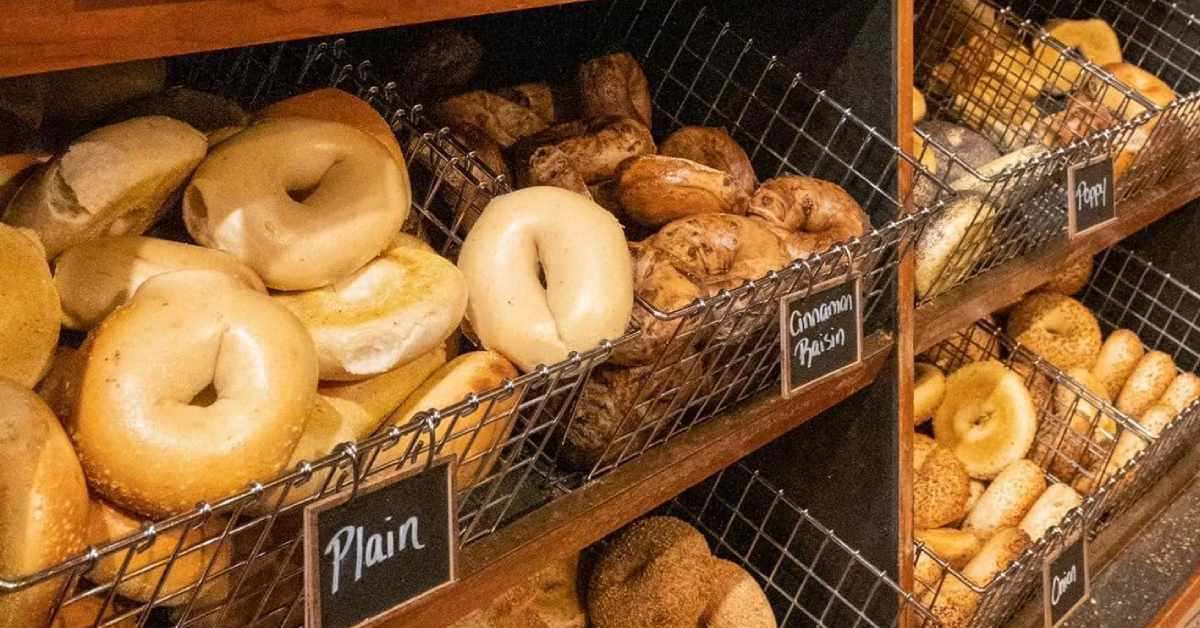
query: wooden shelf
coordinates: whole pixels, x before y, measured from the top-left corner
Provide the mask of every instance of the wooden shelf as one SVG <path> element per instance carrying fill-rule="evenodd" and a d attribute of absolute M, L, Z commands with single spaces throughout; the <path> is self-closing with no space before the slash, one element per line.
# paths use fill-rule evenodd
<path fill-rule="evenodd" d="M 1093 255 L 1113 245 L 1200 196 L 1200 175 L 1184 174 L 1121 204 L 1118 209 L 1119 219 L 1070 242 L 1064 238 L 1035 255 L 1011 262 L 998 269 L 979 276 L 939 296 L 932 302 L 917 308 L 915 315 L 915 351 L 921 353 L 974 322 L 1003 307 L 1016 302 L 1026 293 L 1049 280 L 1061 265 L 1069 261 Z"/>
<path fill-rule="evenodd" d="M 32 2 L 21 0 L 0 0 L 5 19 L 0 20 L 0 77 L 204 51 L 393 26 L 413 24 L 569 3 L 581 0 L 441 0 L 437 1 L 313 0 L 43 0 Z"/>
<path fill-rule="evenodd" d="M 427 597 L 397 617 L 379 625 L 394 628 L 442 627 L 486 604 L 512 586 L 522 583 L 553 560 L 579 551 L 780 436 L 871 384 L 891 353 L 892 342 L 880 342 L 875 335 L 868 340 L 862 365 L 804 395 L 786 401 L 771 391 L 729 413 L 714 418 L 627 463 L 607 475 L 532 512 L 499 531 L 462 549 L 460 582 Z"/>

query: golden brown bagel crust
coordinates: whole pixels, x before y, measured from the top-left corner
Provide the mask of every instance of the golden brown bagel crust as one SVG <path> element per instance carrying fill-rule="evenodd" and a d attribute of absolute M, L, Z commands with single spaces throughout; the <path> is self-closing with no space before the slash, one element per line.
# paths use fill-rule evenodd
<path fill-rule="evenodd" d="M 1074 299 L 1063 295 L 1051 293 L 1035 293 L 1028 296 L 1016 306 L 1010 314 L 1006 329 L 1009 336 L 1060 369 L 1067 370 L 1077 367 L 1091 368 L 1095 363 L 1101 347 L 1101 334 L 1098 322 L 1089 309 Z"/>
<path fill-rule="evenodd" d="M 736 563 L 721 559 L 712 559 L 705 568 L 710 573 L 709 605 L 701 619 L 702 625 L 708 628 L 776 628 L 777 624 L 769 601 L 761 588 L 754 578 Z"/>
<path fill-rule="evenodd" d="M 1156 403 L 1173 408 L 1177 413 L 1181 413 L 1194 401 L 1200 397 L 1200 377 L 1190 373 L 1181 373 L 1176 376 L 1163 394 Z"/>
<path fill-rule="evenodd" d="M 299 117 L 347 124 L 373 137 L 383 145 L 396 162 L 405 178 L 404 187 L 408 187 L 406 162 L 396 137 L 389 124 L 369 103 L 345 91 L 335 88 L 323 88 L 295 96 L 273 104 L 258 112 L 257 118 L 261 120 L 288 117 Z"/>
<path fill-rule="evenodd" d="M 59 422 L 40 399 L 25 387 L 0 376 L 0 458 L 6 461 L 0 473 L 0 578 L 15 580 L 52 566 L 80 552 L 84 548 L 89 504 L 84 477 L 74 451 Z M 45 622 L 59 590 L 65 584 L 63 576 L 18 592 L 0 595 L 0 628 L 38 628 Z"/>
<path fill-rule="evenodd" d="M 1086 256 L 1062 266 L 1055 272 L 1051 280 L 1044 284 L 1040 289 L 1068 296 L 1078 294 L 1087 284 L 1093 271 L 1094 261 L 1091 256 Z"/>
<path fill-rule="evenodd" d="M 793 260 L 820 253 L 836 245 L 862 236 L 871 225 L 863 209 L 843 188 L 831 182 L 807 176 L 787 175 L 765 181 L 749 200 L 748 215 L 763 220 L 782 238 Z"/>
<path fill-rule="evenodd" d="M 1127 329 L 1118 329 L 1110 334 L 1102 346 L 1092 370 L 1093 374 L 1103 383 L 1109 399 L 1116 399 L 1125 383 L 1145 353 L 1145 349 L 1135 332 Z"/>
<path fill-rule="evenodd" d="M 753 194 L 758 185 L 758 180 L 749 157 L 739 144 L 723 128 L 711 127 L 687 126 L 679 129 L 666 138 L 659 147 L 659 154 L 666 156 L 684 158 L 731 174 L 735 183 L 748 198 Z"/>
<path fill-rule="evenodd" d="M 70 429 L 93 489 L 113 503 L 148 517 L 164 516 L 187 510 L 199 502 L 218 500 L 246 487 L 250 482 L 269 480 L 282 470 L 300 436 L 316 389 L 317 361 L 311 339 L 296 318 L 265 295 L 249 290 L 227 275 L 210 271 L 177 271 L 150 278 L 133 297 L 92 332 L 78 409 Z"/>
<path fill-rule="evenodd" d="M 594 118 L 617 115 L 635 118 L 648 128 L 652 127 L 651 109 L 652 105 L 646 76 L 636 59 L 628 53 L 620 52 L 592 59 L 580 66 L 577 79 L 583 103 L 584 118 Z"/>
<path fill-rule="evenodd" d="M 914 466 L 913 495 L 914 527 L 921 529 L 938 528 L 958 520 L 964 515 L 970 495 L 969 477 L 966 471 L 950 449 L 933 444 L 931 449 L 927 448 L 932 441 L 926 437 L 918 440 L 923 443 L 922 449 L 928 450 L 918 466 Z"/>
<path fill-rule="evenodd" d="M 1167 354 L 1160 351 L 1150 351 L 1140 359 L 1122 388 L 1115 402 L 1117 409 L 1132 417 L 1139 417 L 1165 393 L 1177 374 L 1173 359 Z"/>
<path fill-rule="evenodd" d="M 59 295 L 51 278 L 44 251 L 34 232 L 0 224 L 0 281 L 0 377 L 7 377 L 31 389 L 48 370 L 59 335 L 61 313 Z"/>
<path fill-rule="evenodd" d="M 616 173 L 618 200 L 628 216 L 642 225 L 657 227 L 683 217 L 707 213 L 745 213 L 747 198 L 730 174 L 687 159 L 657 155 L 644 155 L 622 162 Z"/>
<path fill-rule="evenodd" d="M 988 539 L 1001 529 L 1018 525 L 1032 506 L 1046 489 L 1046 482 L 1041 469 L 1038 465 L 1027 459 L 1023 459 L 1010 464 L 991 483 L 967 517 L 963 529 L 971 532 L 984 539 Z"/>

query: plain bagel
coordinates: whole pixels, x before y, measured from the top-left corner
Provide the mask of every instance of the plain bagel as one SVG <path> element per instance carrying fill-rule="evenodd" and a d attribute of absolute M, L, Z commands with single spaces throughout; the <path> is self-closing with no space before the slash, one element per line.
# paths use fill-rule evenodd
<path fill-rule="evenodd" d="M 265 293 L 266 289 L 254 271 L 229 254 L 216 250 L 172 241 L 140 236 L 118 236 L 91 240 L 69 248 L 56 259 L 54 277 L 62 301 L 64 326 L 78 330 L 90 330 L 116 308 L 126 302 L 148 278 L 171 271 L 189 269 L 221 271 L 241 281 L 247 288 Z"/>
<path fill-rule="evenodd" d="M 227 251 L 253 268 L 271 289 L 302 290 L 325 286 L 353 272 L 381 253 L 405 221 L 410 208 L 411 190 L 405 185 L 408 179 L 382 144 L 356 128 L 344 124 L 300 118 L 281 118 L 262 122 L 219 144 L 197 170 L 185 193 L 183 215 L 189 233 L 199 244 Z"/>
<path fill-rule="evenodd" d="M 92 331 L 78 406 L 70 430 L 92 488 L 112 503 L 146 516 L 165 516 L 192 508 L 197 502 L 218 500 L 246 487 L 250 482 L 269 480 L 283 469 L 301 435 L 317 384 L 317 358 L 306 329 L 284 308 L 221 272 L 186 270 L 159 275 L 145 282 L 131 300 Z"/>
<path fill-rule="evenodd" d="M 611 213 L 578 194 L 552 187 L 531 187 L 500 196 L 490 202 L 464 242 L 457 262 L 467 281 L 469 296 L 467 315 L 483 345 L 506 356 L 524 371 L 565 359 L 571 351 L 586 351 L 599 345 L 602 340 L 620 337 L 625 331 L 633 308 L 632 263 L 622 228 Z M 545 276 L 544 288 L 539 276 L 539 267 Z"/>
<path fill-rule="evenodd" d="M 403 187 L 409 188 L 406 162 L 396 137 L 391 127 L 369 103 L 338 88 L 325 88 L 304 93 L 270 105 L 257 113 L 257 118 L 261 120 L 291 117 L 299 117 L 340 123 L 352 126 L 378 140 L 395 160 L 404 178 Z"/>
<path fill-rule="evenodd" d="M 457 329 L 467 306 L 467 286 L 461 272 L 450 262 L 433 251 L 428 245 L 414 237 L 401 234 L 382 255 L 351 274 L 327 286 L 306 291 L 274 294 L 273 298 L 292 312 L 310 332 L 317 350 L 321 379 L 341 381 L 364 379 L 396 368 L 439 346 Z"/>
<path fill-rule="evenodd" d="M 33 232 L 0 224 L 0 293 L 0 377 L 7 377 L 30 389 L 48 372 L 59 336 L 61 313 L 59 295 L 52 280 L 41 243 Z"/>

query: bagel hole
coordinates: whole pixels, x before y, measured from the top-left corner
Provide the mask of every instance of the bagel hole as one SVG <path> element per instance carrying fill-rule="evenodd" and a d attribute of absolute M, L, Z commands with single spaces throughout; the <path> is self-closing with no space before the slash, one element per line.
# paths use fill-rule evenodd
<path fill-rule="evenodd" d="M 304 204 L 308 198 L 312 195 L 321 183 L 318 181 L 317 183 L 307 187 L 287 190 L 288 195 L 293 201 Z"/>
<path fill-rule="evenodd" d="M 209 383 L 207 386 L 197 393 L 189 403 L 189 405 L 205 408 L 210 406 L 216 402 L 219 398 L 218 394 L 213 383 Z"/>

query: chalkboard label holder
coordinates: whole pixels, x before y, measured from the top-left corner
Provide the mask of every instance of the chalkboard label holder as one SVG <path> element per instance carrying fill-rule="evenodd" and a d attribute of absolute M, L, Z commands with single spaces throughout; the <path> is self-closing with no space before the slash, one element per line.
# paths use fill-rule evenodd
<path fill-rule="evenodd" d="M 1081 607 L 1090 596 L 1091 592 L 1090 569 L 1088 554 L 1088 542 L 1086 532 L 1086 525 L 1082 527 L 1069 539 L 1062 544 L 1059 550 L 1046 557 L 1043 563 L 1043 593 L 1042 598 L 1044 623 L 1046 627 L 1053 628 L 1062 624 Z M 1073 548 L 1078 543 L 1082 549 L 1082 572 L 1083 589 L 1073 606 L 1055 620 L 1052 601 L 1052 585 L 1053 565 L 1064 553 Z"/>
<path fill-rule="evenodd" d="M 1104 161 L 1112 161 L 1108 155 L 1102 155 L 1093 159 L 1067 168 L 1067 196 L 1068 238 L 1073 239 L 1087 234 L 1105 226 L 1118 218 L 1115 203 L 1114 195 L 1115 191 L 1114 171 L 1110 166 L 1109 170 L 1110 174 L 1106 202 L 1111 208 L 1111 217 L 1081 230 L 1079 229 L 1078 210 L 1078 202 L 1076 186 L 1078 173 Z"/>
<path fill-rule="evenodd" d="M 321 591 L 318 528 L 318 518 L 321 513 L 350 502 L 352 498 L 361 499 L 366 495 L 427 471 L 431 468 L 441 465 L 446 465 L 447 488 L 449 501 L 448 539 L 458 540 L 457 506 L 454 485 L 456 454 L 433 459 L 428 465 L 423 464 L 414 469 L 400 467 L 380 473 L 368 480 L 360 481 L 355 491 L 349 484 L 341 490 L 306 506 L 303 515 L 305 626 L 311 628 L 324 628 L 321 623 Z M 398 614 L 405 608 L 435 593 L 452 585 L 458 580 L 459 546 L 458 542 L 450 542 L 449 547 L 449 577 L 447 581 L 374 616 L 367 618 L 356 624 L 351 628 L 362 628 L 390 618 Z"/>
<path fill-rule="evenodd" d="M 862 361 L 863 341 L 862 288 L 861 275 L 856 273 L 848 277 L 837 277 L 815 285 L 809 290 L 800 290 L 782 297 L 780 303 L 781 379 L 781 394 L 784 399 L 789 399 L 802 392 L 860 365 Z M 857 348 L 854 360 L 844 366 L 794 388 L 790 386 L 792 376 L 791 367 L 788 316 L 790 302 L 802 299 L 848 282 L 854 282 Z"/>

